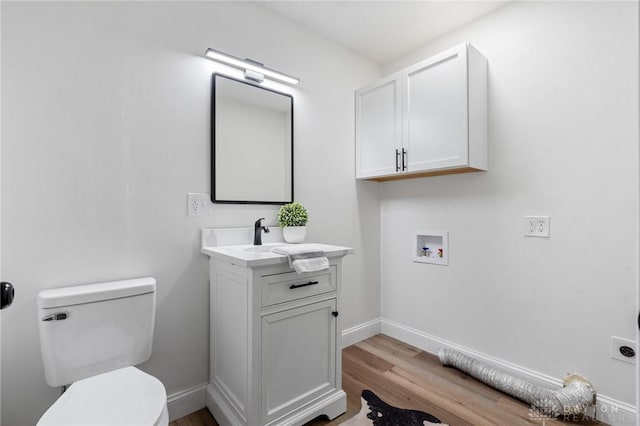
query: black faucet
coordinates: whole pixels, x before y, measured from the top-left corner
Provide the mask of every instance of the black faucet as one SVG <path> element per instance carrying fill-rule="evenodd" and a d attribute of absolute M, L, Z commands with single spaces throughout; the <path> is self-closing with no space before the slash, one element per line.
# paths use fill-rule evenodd
<path fill-rule="evenodd" d="M 262 245 L 262 231 L 266 232 L 264 233 L 269 233 L 269 228 L 261 225 L 261 221 L 266 219 L 264 218 L 259 218 L 254 224 L 254 240 L 253 244 L 256 245 Z"/>

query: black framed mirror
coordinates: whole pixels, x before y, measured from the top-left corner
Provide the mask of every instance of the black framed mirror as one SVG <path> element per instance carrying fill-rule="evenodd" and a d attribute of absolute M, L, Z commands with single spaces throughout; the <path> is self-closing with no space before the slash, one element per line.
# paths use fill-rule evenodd
<path fill-rule="evenodd" d="M 293 201 L 293 96 L 263 87 L 252 83 L 213 73 L 212 81 L 211 136 L 211 200 L 215 203 L 238 204 L 285 204 Z"/>

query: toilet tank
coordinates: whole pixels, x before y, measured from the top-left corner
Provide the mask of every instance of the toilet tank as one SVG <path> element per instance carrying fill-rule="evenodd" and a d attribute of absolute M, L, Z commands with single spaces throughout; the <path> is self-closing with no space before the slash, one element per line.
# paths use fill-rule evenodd
<path fill-rule="evenodd" d="M 46 382 L 53 387 L 67 385 L 81 379 L 116 369 L 141 363 L 150 357 L 155 316 L 156 280 L 151 277 L 91 284 L 44 290 L 38 294 L 37 301 L 41 351 L 45 370 Z"/>

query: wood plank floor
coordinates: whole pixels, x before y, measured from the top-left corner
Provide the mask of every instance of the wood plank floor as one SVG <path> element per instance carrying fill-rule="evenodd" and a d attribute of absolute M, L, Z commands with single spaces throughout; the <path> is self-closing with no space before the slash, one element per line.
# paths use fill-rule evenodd
<path fill-rule="evenodd" d="M 370 389 L 391 406 L 426 411 L 452 426 L 494 426 L 543 425 L 542 419 L 532 418 L 529 406 L 490 387 L 455 369 L 442 367 L 437 357 L 387 336 L 378 335 L 343 349 L 343 388 L 347 394 L 347 412 L 332 421 L 320 418 L 310 422 L 306 426 L 335 426 L 357 414 L 361 407 L 360 396 L 363 390 Z M 219 426 L 206 408 L 170 423 L 170 426 Z M 570 424 L 591 425 L 601 425 L 605 423 L 579 418 L 572 421 L 546 420 L 544 424 L 552 426 Z"/>

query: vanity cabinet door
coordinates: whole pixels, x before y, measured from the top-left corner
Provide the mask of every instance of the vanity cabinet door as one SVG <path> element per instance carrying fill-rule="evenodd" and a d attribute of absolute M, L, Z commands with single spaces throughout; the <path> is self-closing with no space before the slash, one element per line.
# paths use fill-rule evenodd
<path fill-rule="evenodd" d="M 306 404 L 336 388 L 336 343 L 337 321 L 334 315 L 336 311 L 336 299 L 331 299 L 266 315 L 261 318 L 262 393 L 261 401 L 262 423 L 266 424 L 297 408 Z"/>
<path fill-rule="evenodd" d="M 401 79 L 391 76 L 357 91 L 355 96 L 356 114 L 356 178 L 362 178 L 394 174 L 401 170 L 402 128 Z"/>

